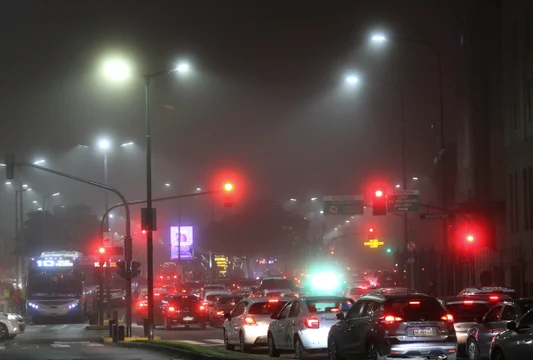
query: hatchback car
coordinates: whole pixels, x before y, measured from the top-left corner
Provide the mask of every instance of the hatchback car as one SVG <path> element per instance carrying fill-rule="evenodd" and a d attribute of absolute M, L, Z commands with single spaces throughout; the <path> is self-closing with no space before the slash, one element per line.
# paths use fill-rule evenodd
<path fill-rule="evenodd" d="M 337 322 L 336 314 L 348 311 L 355 302 L 347 297 L 322 296 L 317 296 L 291 300 L 279 313 L 272 315 L 273 321 L 270 323 L 268 331 L 268 349 L 270 357 L 279 357 L 282 352 L 295 352 L 295 359 L 307 359 L 310 353 L 315 352 L 326 351 L 328 335 L 331 326 Z"/>
<path fill-rule="evenodd" d="M 488 357 L 491 343 L 493 338 L 498 334 L 506 330 L 506 324 L 511 321 L 517 321 L 524 314 L 528 311 L 533 308 L 533 298 L 525 298 L 514 300 L 504 300 L 495 306 L 480 319 L 476 319 L 477 323 L 468 330 L 467 339 L 467 353 L 470 360 L 477 360 Z"/>
<path fill-rule="evenodd" d="M 237 344 L 240 348 L 241 352 L 249 352 L 255 346 L 263 346 L 267 345 L 267 337 L 268 327 L 271 321 L 271 315 L 276 313 L 291 299 L 253 298 L 247 298 L 240 301 L 231 313 L 225 313 L 226 320 L 223 325 L 223 331 L 224 341 L 227 350 L 233 350 Z"/>
<path fill-rule="evenodd" d="M 208 316 L 205 311 L 202 301 L 196 295 L 185 295 L 181 294 L 179 295 L 168 296 L 162 305 L 160 312 L 162 319 L 156 318 L 155 322 L 157 325 L 161 324 L 168 330 L 177 325 L 185 325 L 186 327 L 193 324 L 199 325 L 201 329 L 205 329 L 208 320 Z"/>
<path fill-rule="evenodd" d="M 431 359 L 456 359 L 456 352 L 457 340 L 453 323 L 453 316 L 447 312 L 437 299 L 424 294 L 408 293 L 386 293 L 363 296 L 349 311 L 346 316 L 342 313 L 337 314 L 339 322 L 331 327 L 328 338 L 328 352 L 331 360 L 357 356 L 364 356 L 368 359 L 399 358 L 406 358 L 413 357 Z"/>
<path fill-rule="evenodd" d="M 24 333 L 26 325 L 21 315 L 0 313 L 0 340 L 9 340 L 14 339 L 18 335 Z"/>

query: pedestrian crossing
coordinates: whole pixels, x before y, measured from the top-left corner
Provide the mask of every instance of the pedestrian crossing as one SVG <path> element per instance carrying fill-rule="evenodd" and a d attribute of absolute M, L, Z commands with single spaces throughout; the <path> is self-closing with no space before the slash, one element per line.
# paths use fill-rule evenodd
<path fill-rule="evenodd" d="M 67 332 L 68 331 L 79 331 L 86 328 L 86 324 L 60 324 L 38 325 L 27 325 L 25 331 L 26 332 L 46 332 L 63 331 Z"/>

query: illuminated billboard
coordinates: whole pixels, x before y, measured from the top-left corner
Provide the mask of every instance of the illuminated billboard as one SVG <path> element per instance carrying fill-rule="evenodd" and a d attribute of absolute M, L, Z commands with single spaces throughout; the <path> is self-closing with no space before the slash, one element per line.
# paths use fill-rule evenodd
<path fill-rule="evenodd" d="M 194 260 L 194 251 L 193 247 L 194 245 L 193 230 L 193 226 L 174 226 L 170 228 L 170 243 L 171 247 L 170 251 L 171 255 L 171 260 Z"/>

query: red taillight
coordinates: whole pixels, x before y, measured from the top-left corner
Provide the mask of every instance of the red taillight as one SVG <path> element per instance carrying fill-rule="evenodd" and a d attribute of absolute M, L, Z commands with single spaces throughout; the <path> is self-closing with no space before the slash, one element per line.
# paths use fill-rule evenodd
<path fill-rule="evenodd" d="M 451 322 L 455 321 L 454 320 L 453 316 L 450 314 L 446 314 L 441 317 L 441 320 Z"/>
<path fill-rule="evenodd" d="M 474 302 L 471 300 L 465 300 L 464 303 L 466 305 L 472 305 Z"/>
<path fill-rule="evenodd" d="M 170 306 L 169 308 L 168 306 L 168 311 L 170 312 L 174 312 L 176 309 L 174 307 Z"/>
<path fill-rule="evenodd" d="M 147 306 L 147 303 L 143 302 L 142 302 L 138 304 L 139 307 L 143 307 Z"/>
<path fill-rule="evenodd" d="M 388 315 L 381 318 L 382 322 L 386 324 L 392 324 L 396 322 L 400 322 L 404 320 L 400 317 L 397 317 L 392 315 Z"/>
<path fill-rule="evenodd" d="M 268 302 L 271 303 L 278 303 L 279 301 L 279 299 L 269 299 Z"/>
<path fill-rule="evenodd" d="M 333 308 L 332 307 L 331 312 L 338 312 L 341 311 L 337 308 Z"/>
<path fill-rule="evenodd" d="M 160 279 L 163 279 L 163 276 L 160 276 Z"/>
<path fill-rule="evenodd" d="M 410 301 L 409 304 L 412 305 L 420 305 L 420 301 Z"/>
<path fill-rule="evenodd" d="M 488 298 L 492 301 L 496 301 L 499 300 L 499 297 L 497 296 L 491 296 Z"/>
<path fill-rule="evenodd" d="M 205 307 L 202 305 L 200 305 L 199 309 L 201 310 L 205 310 Z"/>
<path fill-rule="evenodd" d="M 308 328 L 315 329 L 319 328 L 320 324 L 319 320 L 316 318 L 306 318 L 304 322 L 305 326 Z"/>
<path fill-rule="evenodd" d="M 182 293 L 186 293 L 186 289 L 182 289 Z"/>
<path fill-rule="evenodd" d="M 217 315 L 224 315 L 224 311 L 217 311 Z"/>
<path fill-rule="evenodd" d="M 177 277 L 177 275 L 174 275 L 173 278 L 176 279 Z"/>
<path fill-rule="evenodd" d="M 250 317 L 246 317 L 244 320 L 247 326 L 248 325 L 257 325 L 257 324 L 254 319 Z"/>

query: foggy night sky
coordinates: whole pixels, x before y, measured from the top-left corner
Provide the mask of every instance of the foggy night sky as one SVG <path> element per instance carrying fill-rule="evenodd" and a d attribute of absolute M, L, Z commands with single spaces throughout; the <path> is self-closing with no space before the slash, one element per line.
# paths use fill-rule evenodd
<path fill-rule="evenodd" d="M 373 83 L 371 79 L 390 81 L 404 90 L 406 114 L 409 176 L 433 176 L 436 141 L 429 124 L 438 124 L 438 83 L 435 57 L 427 48 L 403 42 L 375 49 L 368 46 L 369 30 L 386 28 L 392 34 L 429 41 L 442 51 L 445 86 L 444 104 L 446 120 L 451 129 L 456 115 L 454 93 L 456 72 L 453 54 L 459 43 L 454 2 L 440 1 L 213 1 L 14 1 L 4 2 L 0 18 L 2 88 L 1 153 L 9 151 L 29 161 L 44 157 L 49 167 L 103 181 L 102 154 L 94 149 L 76 149 L 77 144 L 94 145 L 100 135 L 107 135 L 117 144 L 135 140 L 136 149 L 114 149 L 110 155 L 110 183 L 124 190 L 129 199 L 145 198 L 144 88 L 141 78 L 121 85 L 104 81 L 98 72 L 102 58 L 116 52 L 129 56 L 139 74 L 170 68 L 178 59 L 188 59 L 195 72 L 184 79 L 172 75 L 158 79 L 153 83 L 152 122 L 154 150 L 154 197 L 170 193 L 162 184 L 169 182 L 186 190 L 207 186 L 211 175 L 222 169 L 238 168 L 246 177 L 246 197 L 270 198 L 281 202 L 287 198 L 360 193 L 369 179 L 384 178 L 400 183 L 400 108 L 395 90 Z M 41 193 L 61 191 L 63 204 L 85 203 L 94 206 L 99 214 L 103 208 L 103 195 L 98 190 L 31 170 L 24 170 L 24 180 Z M 366 80 L 356 90 L 344 86 L 344 75 L 353 68 Z M 208 218 L 210 200 L 203 199 L 190 212 Z M 3 227 L 9 227 L 2 213 L 11 212 L 10 203 L 0 206 Z M 12 197 L 5 187 L 0 198 Z"/>

